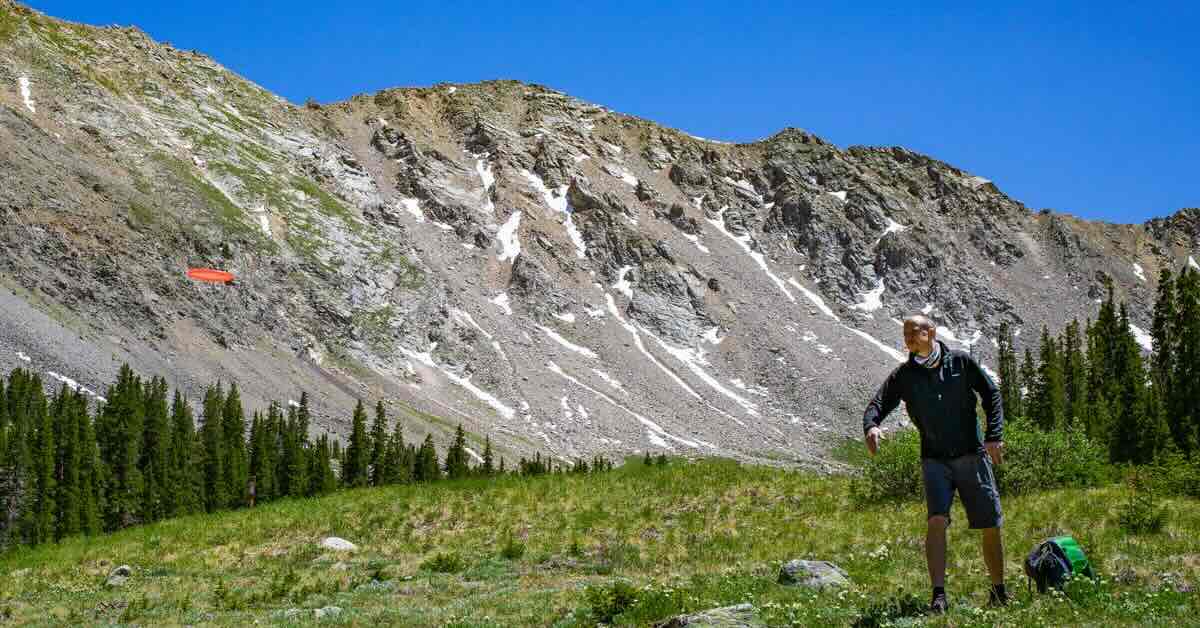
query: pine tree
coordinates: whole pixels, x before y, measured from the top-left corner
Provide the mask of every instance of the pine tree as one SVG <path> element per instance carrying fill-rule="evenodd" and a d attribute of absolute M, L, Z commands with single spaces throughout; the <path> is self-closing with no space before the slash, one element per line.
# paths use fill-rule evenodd
<path fill-rule="evenodd" d="M 1062 363 L 1055 342 L 1045 325 L 1042 330 L 1038 373 L 1035 387 L 1032 392 L 1029 414 L 1034 424 L 1044 431 L 1051 431 L 1064 425 L 1063 417 L 1066 409 L 1066 396 L 1061 367 Z"/>
<path fill-rule="evenodd" d="M 1021 386 L 1020 377 L 1011 329 L 1008 322 L 1004 320 L 999 327 L 998 352 L 1000 387 L 1004 406 L 1003 410 L 1006 419 L 1013 422 L 1023 415 Z"/>
<path fill-rule="evenodd" d="M 485 477 L 491 477 L 495 475 L 496 470 L 494 464 L 494 456 L 490 442 L 490 436 L 485 436 L 485 444 L 482 463 L 478 470 Z"/>
<path fill-rule="evenodd" d="M 141 520 L 147 522 L 157 520 L 169 515 L 167 503 L 170 486 L 168 467 L 169 455 L 169 435 L 167 397 L 168 389 L 166 381 L 161 378 L 155 377 L 145 386 L 143 403 L 145 411 L 142 440 L 142 448 L 139 466 L 144 482 L 144 488 Z"/>
<path fill-rule="evenodd" d="M 1144 370 L 1139 347 L 1130 330 L 1126 305 L 1122 303 L 1119 309 L 1118 323 L 1109 351 L 1109 357 L 1112 362 L 1113 380 L 1109 385 L 1114 394 L 1109 399 L 1111 406 L 1110 412 L 1113 426 L 1109 441 L 1109 457 L 1114 462 L 1126 462 L 1143 463 L 1153 458 L 1155 444 L 1152 437 L 1157 431 L 1155 423 L 1159 417 L 1146 417 L 1145 413 L 1152 404 L 1147 404 L 1146 374 Z"/>
<path fill-rule="evenodd" d="M 1174 278 L 1169 268 L 1164 268 L 1160 275 L 1151 330 L 1153 342 L 1153 355 L 1151 359 L 1151 371 L 1152 393 L 1156 398 L 1154 402 L 1170 432 L 1175 448 L 1182 453 L 1190 450 L 1189 427 L 1181 424 L 1177 421 L 1174 392 L 1175 358 L 1180 351 L 1176 332 L 1183 323 L 1178 318 Z"/>
<path fill-rule="evenodd" d="M 101 513 L 105 511 L 103 488 L 107 481 L 97 442 L 94 422 L 88 412 L 86 399 L 80 394 L 77 398 L 77 409 L 74 414 L 78 424 L 77 429 L 79 448 L 79 513 L 78 518 L 81 532 L 90 536 L 98 534 L 102 531 L 102 522 Z"/>
<path fill-rule="evenodd" d="M 1176 438 L 1181 450 L 1193 456 L 1200 446 L 1200 272 L 1185 268 L 1177 282 L 1176 291 L 1177 323 L 1173 330 L 1175 353 L 1172 369 L 1171 384 L 1167 413 L 1172 434 L 1178 434 Z"/>
<path fill-rule="evenodd" d="M 55 541 L 55 514 L 57 507 L 55 473 L 56 447 L 55 448 L 53 418 L 48 410 L 45 396 L 41 386 L 41 380 L 35 376 L 36 389 L 30 389 L 29 420 L 34 429 L 32 433 L 30 486 L 31 494 L 26 501 L 28 512 L 25 518 L 26 526 L 23 535 L 25 542 L 32 545 Z"/>
<path fill-rule="evenodd" d="M 116 530 L 138 523 L 143 504 L 143 480 L 139 466 L 143 436 L 144 400 L 141 381 L 126 363 L 120 370 L 116 384 L 109 387 L 105 396 L 107 400 L 99 416 L 96 433 L 102 459 L 108 478 L 105 500 L 104 522 L 107 530 Z"/>
<path fill-rule="evenodd" d="M 443 469 L 447 478 L 452 479 L 466 478 L 470 471 L 467 458 L 465 439 L 465 433 L 461 424 L 459 424 L 456 430 L 455 438 L 452 444 L 447 450 Z"/>
<path fill-rule="evenodd" d="M 248 457 L 246 447 L 246 420 L 236 383 L 232 383 L 222 411 L 222 431 L 225 460 L 223 470 L 225 485 L 225 493 L 228 507 L 233 508 L 240 507 L 246 503 L 248 467 Z"/>
<path fill-rule="evenodd" d="M 200 437 L 202 452 L 203 501 L 206 512 L 213 512 L 222 508 L 228 503 L 227 492 L 227 474 L 224 468 L 227 458 L 224 449 L 224 436 L 222 422 L 225 403 L 224 395 L 220 382 L 214 386 L 210 386 L 206 391 L 202 407 L 202 422 L 200 430 Z"/>
<path fill-rule="evenodd" d="M 1028 345 L 1024 350 L 1024 354 L 1022 364 L 1020 370 L 1020 390 L 1022 401 L 1022 418 L 1029 419 L 1032 423 L 1032 406 L 1033 404 L 1032 395 L 1037 386 L 1037 378 L 1038 368 Z"/>
<path fill-rule="evenodd" d="M 1062 372 L 1065 394 L 1064 425 L 1069 428 L 1076 428 L 1086 414 L 1086 399 L 1087 371 L 1086 358 L 1081 346 L 1080 326 L 1077 320 L 1072 320 L 1066 327 L 1058 344 L 1062 363 Z"/>
<path fill-rule="evenodd" d="M 385 482 L 385 458 L 388 444 L 387 439 L 387 421 L 382 399 L 376 405 L 375 419 L 372 427 L 370 440 L 371 444 L 370 464 L 370 485 L 375 486 L 382 486 Z"/>
<path fill-rule="evenodd" d="M 196 513 L 203 511 L 203 480 L 198 463 L 202 461 L 195 433 L 195 426 L 191 408 L 180 392 L 176 390 L 171 407 L 170 432 L 170 444 L 168 456 L 168 481 L 169 491 L 166 497 L 169 516 L 177 516 Z"/>
<path fill-rule="evenodd" d="M 440 479 L 441 475 L 439 469 L 436 451 L 432 437 L 432 435 L 427 435 L 417 454 L 414 466 L 414 479 L 418 482 L 431 482 Z"/>
<path fill-rule="evenodd" d="M 326 494 L 337 489 L 339 481 L 331 466 L 330 462 L 334 455 L 328 434 L 324 434 L 318 439 L 316 446 L 312 448 L 311 453 L 313 459 L 310 467 L 312 471 L 311 480 L 311 495 L 317 495 Z"/>
<path fill-rule="evenodd" d="M 65 384 L 51 402 L 50 411 L 55 447 L 54 475 L 55 485 L 55 541 L 81 532 L 80 515 L 80 462 L 81 455 L 76 414 L 79 410 L 80 393 L 69 389 Z M 86 412 L 86 400 L 83 400 L 83 411 Z"/>
<path fill-rule="evenodd" d="M 367 486 L 369 482 L 369 468 L 371 446 L 366 428 L 366 414 L 363 402 L 359 400 L 354 411 L 352 422 L 352 431 L 343 466 L 342 484 L 347 487 L 360 487 Z"/>
<path fill-rule="evenodd" d="M 6 395 L 7 449 L 0 463 L 0 497 L 4 497 L 0 515 L 3 519 L 0 523 L 0 546 L 21 541 L 21 531 L 29 526 L 25 520 L 28 510 L 26 503 L 31 494 L 30 470 L 32 463 L 30 448 L 29 403 L 30 374 L 22 369 L 15 369 L 10 376 Z"/>
<path fill-rule="evenodd" d="M 404 440 L 401 422 L 397 420 L 387 444 L 384 462 L 384 481 L 388 484 L 402 484 L 411 482 L 411 462 L 407 459 L 408 449 Z"/>

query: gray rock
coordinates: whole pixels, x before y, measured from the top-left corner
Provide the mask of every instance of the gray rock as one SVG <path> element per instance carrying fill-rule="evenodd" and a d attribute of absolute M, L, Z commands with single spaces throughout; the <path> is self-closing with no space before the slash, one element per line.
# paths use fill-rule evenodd
<path fill-rule="evenodd" d="M 132 569 L 127 565 L 121 565 L 112 570 L 105 582 L 105 585 L 109 587 L 121 587 L 132 575 Z"/>
<path fill-rule="evenodd" d="M 698 613 L 676 617 L 662 623 L 658 624 L 658 628 L 705 627 L 712 628 L 765 628 L 766 624 L 758 617 L 756 609 L 750 604 L 738 605 L 712 609 Z"/>
<path fill-rule="evenodd" d="M 827 561 L 797 560 L 788 561 L 781 569 L 778 579 L 779 584 L 794 586 L 802 586 L 812 588 L 837 587 L 848 586 L 850 582 L 847 575 L 842 569 Z"/>
<path fill-rule="evenodd" d="M 317 619 L 330 618 L 335 617 L 341 614 L 343 610 L 339 607 L 333 606 L 328 606 L 314 610 L 314 617 Z"/>
<path fill-rule="evenodd" d="M 358 546 L 344 539 L 337 537 L 329 537 L 322 540 L 321 545 L 322 548 L 338 551 L 356 551 Z"/>

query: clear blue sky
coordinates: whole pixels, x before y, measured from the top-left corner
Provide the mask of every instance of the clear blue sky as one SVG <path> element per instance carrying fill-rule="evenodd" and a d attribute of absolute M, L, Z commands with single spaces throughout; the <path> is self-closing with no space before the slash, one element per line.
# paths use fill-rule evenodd
<path fill-rule="evenodd" d="M 117 3 L 76 0 L 31 0 L 34 7 L 56 17 L 98 25 L 136 24 L 156 39 L 209 54 L 225 66 L 298 104 L 310 96 L 324 103 L 390 87 L 504 78 L 540 83 L 596 103 L 714 139 L 745 141 L 761 138 L 789 125 L 804 128 L 839 145 L 904 145 L 993 180 L 1006 192 L 1034 209 L 1047 207 L 1085 217 L 1120 222 L 1138 222 L 1200 202 L 1200 3 L 998 2 L 979 8 L 968 2 L 879 3 L 865 2 L 804 6 L 797 2 L 456 2 L 413 0 L 368 0 L 344 3 L 265 0 L 255 3 L 129 0 Z"/>

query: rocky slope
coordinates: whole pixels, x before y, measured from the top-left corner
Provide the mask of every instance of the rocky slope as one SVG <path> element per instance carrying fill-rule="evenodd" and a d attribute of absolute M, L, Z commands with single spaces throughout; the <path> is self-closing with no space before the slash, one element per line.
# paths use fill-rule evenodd
<path fill-rule="evenodd" d="M 911 311 L 927 311 L 943 326 L 941 337 L 992 362 L 997 327 L 1009 320 L 1032 342 L 1041 326 L 1091 316 L 1109 278 L 1140 328 L 1147 329 L 1158 272 L 1200 258 L 1200 209 L 1140 225 L 1101 224 L 1048 211 L 1032 212 L 983 178 L 902 148 L 837 147 L 808 132 L 790 128 L 759 142 L 737 145 L 701 139 L 539 86 L 507 81 L 388 90 L 332 105 L 293 106 L 199 54 L 152 41 L 136 28 L 98 28 L 66 23 L 0 0 L 0 367 L 26 366 L 99 392 L 126 360 L 143 373 L 160 373 L 194 396 L 211 380 L 236 380 L 252 404 L 309 391 L 322 418 L 318 428 L 343 432 L 354 398 L 381 399 L 419 435 L 462 421 L 473 434 L 493 434 L 507 452 L 550 451 L 562 457 L 650 449 L 802 463 L 816 462 L 836 434 L 854 434 L 864 400 L 902 355 L 898 320 Z M 224 268 L 239 276 L 233 286 L 198 285 L 183 276 L 188 265 Z"/>

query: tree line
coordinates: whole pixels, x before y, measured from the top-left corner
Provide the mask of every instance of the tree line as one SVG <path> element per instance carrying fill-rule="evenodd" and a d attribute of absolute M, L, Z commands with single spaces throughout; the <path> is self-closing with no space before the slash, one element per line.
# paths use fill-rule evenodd
<path fill-rule="evenodd" d="M 1043 430 L 1079 430 L 1106 447 L 1110 463 L 1147 464 L 1174 454 L 1191 460 L 1200 449 L 1200 273 L 1185 267 L 1177 277 L 1167 268 L 1160 275 L 1151 328 L 1152 354 L 1144 359 L 1124 302 L 1116 305 L 1111 284 L 1095 320 L 1087 320 L 1082 327 L 1075 319 L 1055 337 L 1043 326 L 1036 356 L 1027 344 L 1019 361 L 1011 326 L 1002 323 L 999 333 L 999 375 L 1006 417 L 1025 420 Z"/>
<path fill-rule="evenodd" d="M 440 461 L 431 434 L 419 445 L 406 442 L 400 420 L 390 428 L 383 402 L 377 402 L 371 428 L 361 399 L 353 411 L 351 432 L 345 446 L 327 433 L 311 440 L 308 395 L 285 407 L 277 401 L 247 418 L 236 383 L 209 385 L 200 401 L 198 426 L 190 403 L 178 390 L 171 395 L 165 378 L 142 379 L 126 364 L 92 412 L 84 392 L 65 385 L 48 397 L 39 374 L 18 368 L 0 383 L 0 550 L 19 544 L 36 545 L 80 534 L 92 535 L 178 516 L 241 508 L 285 497 L 314 497 L 345 488 L 432 482 L 445 479 L 609 470 L 613 464 L 601 456 L 567 465 L 539 454 L 532 460 L 521 459 L 516 469 L 506 470 L 503 457 L 497 462 L 488 436 L 479 463 L 472 465 L 461 423 Z"/>

